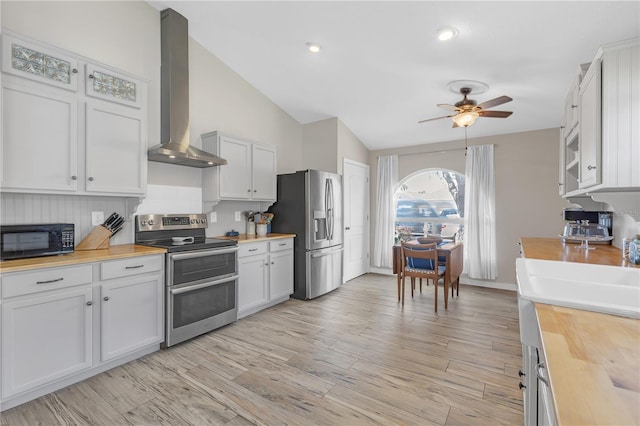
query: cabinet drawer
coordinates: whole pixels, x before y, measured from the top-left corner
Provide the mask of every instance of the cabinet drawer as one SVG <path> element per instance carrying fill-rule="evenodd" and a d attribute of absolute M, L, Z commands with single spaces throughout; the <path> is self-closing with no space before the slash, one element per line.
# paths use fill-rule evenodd
<path fill-rule="evenodd" d="M 244 257 L 249 256 L 266 253 L 267 251 L 267 242 L 263 243 L 247 244 L 239 244 L 238 257 Z"/>
<path fill-rule="evenodd" d="M 161 270 L 164 258 L 164 256 L 148 256 L 146 257 L 137 257 L 114 261 L 104 262 L 100 264 L 100 279 L 105 280 L 142 274 Z"/>
<path fill-rule="evenodd" d="M 3 299 L 23 295 L 91 283 L 92 281 L 92 264 L 60 268 L 49 268 L 21 273 L 7 274 L 2 277 L 2 291 L 1 295 Z"/>
<path fill-rule="evenodd" d="M 293 239 L 289 238 L 290 239 L 282 239 L 274 241 L 269 242 L 270 248 L 269 248 L 271 252 L 272 252 L 291 249 L 293 248 Z"/>

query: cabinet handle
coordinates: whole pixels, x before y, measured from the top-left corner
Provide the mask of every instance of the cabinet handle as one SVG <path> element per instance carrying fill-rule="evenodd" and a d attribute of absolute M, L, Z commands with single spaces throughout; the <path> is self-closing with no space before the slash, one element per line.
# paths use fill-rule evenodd
<path fill-rule="evenodd" d="M 274 261 L 272 261 L 271 264 L 272 266 L 274 263 Z"/>
<path fill-rule="evenodd" d="M 587 168 L 589 171 L 597 169 L 596 168 L 596 166 L 588 165 Z"/>
<path fill-rule="evenodd" d="M 87 301 L 86 304 L 87 306 L 91 306 L 93 305 L 93 301 Z"/>
<path fill-rule="evenodd" d="M 565 184 L 561 183 L 558 183 L 559 186 L 563 186 Z"/>
<path fill-rule="evenodd" d="M 350 230 L 350 227 L 345 227 L 345 230 Z"/>
<path fill-rule="evenodd" d="M 77 180 L 77 176 L 74 175 L 72 176 L 71 177 L 72 180 Z"/>
<path fill-rule="evenodd" d="M 254 249 L 250 249 L 247 251 L 252 252 L 259 250 L 256 248 L 252 248 Z"/>
<path fill-rule="evenodd" d="M 264 266 L 268 266 L 269 264 L 270 263 L 265 263 Z"/>
<path fill-rule="evenodd" d="M 90 181 L 94 181 L 94 178 L 93 177 L 89 177 L 88 180 Z"/>
<path fill-rule="evenodd" d="M 526 375 L 522 370 L 519 370 L 518 373 L 519 377 L 522 377 Z"/>
<path fill-rule="evenodd" d="M 526 389 L 526 386 L 521 382 L 519 382 L 519 389 L 521 390 Z"/>
<path fill-rule="evenodd" d="M 106 295 L 103 299 L 104 301 L 108 301 L 110 298 L 107 296 Z"/>
<path fill-rule="evenodd" d="M 279 243 L 279 246 L 285 246 L 288 244 L 286 243 Z"/>
<path fill-rule="evenodd" d="M 42 281 L 37 281 L 36 284 L 45 284 L 57 282 L 61 281 L 65 278 L 62 277 L 60 278 L 50 280 Z"/>
<path fill-rule="evenodd" d="M 88 78 L 93 79 L 94 77 L 94 75 L 93 74 L 89 74 Z"/>
<path fill-rule="evenodd" d="M 252 191 L 249 189 L 246 191 L 250 193 Z"/>
<path fill-rule="evenodd" d="M 77 74 L 78 73 L 78 69 L 74 68 L 72 69 L 72 73 Z"/>
<path fill-rule="evenodd" d="M 577 108 L 579 106 L 577 105 L 571 105 L 572 110 L 573 108 Z"/>
<path fill-rule="evenodd" d="M 548 388 L 549 384 L 547 380 L 543 375 L 542 369 L 543 371 L 545 368 L 544 363 L 538 363 L 536 366 L 537 375 L 538 379 L 542 382 L 543 382 Z"/>
<path fill-rule="evenodd" d="M 255 189 L 252 191 L 255 193 L 258 191 Z"/>
<path fill-rule="evenodd" d="M 139 264 L 141 265 L 130 266 L 126 266 L 125 269 L 136 269 L 144 267 L 144 264 Z"/>

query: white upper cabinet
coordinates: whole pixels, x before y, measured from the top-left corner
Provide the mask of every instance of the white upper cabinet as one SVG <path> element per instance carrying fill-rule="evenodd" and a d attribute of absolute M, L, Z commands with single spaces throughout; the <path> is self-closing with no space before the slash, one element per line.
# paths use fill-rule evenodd
<path fill-rule="evenodd" d="M 139 111 L 118 105 L 108 104 L 100 102 L 86 102 L 86 191 L 94 193 L 135 194 L 143 194 L 145 190 L 146 174 L 146 152 L 147 130 L 145 117 Z"/>
<path fill-rule="evenodd" d="M 639 191 L 640 187 L 640 118 L 640 38 L 604 45 L 599 50 L 580 83 L 578 110 L 579 114 L 576 128 L 570 130 L 568 125 L 563 130 L 565 151 L 560 156 L 561 174 L 564 170 L 564 179 L 560 182 L 564 188 L 560 192 L 566 197 L 598 192 Z M 568 108 L 565 112 L 565 124 L 568 119 Z"/>
<path fill-rule="evenodd" d="M 75 92 L 78 88 L 78 61 L 71 56 L 52 48 L 5 34 L 2 43 L 2 71 L 6 73 L 11 74 Z"/>
<path fill-rule="evenodd" d="M 636 39 L 629 42 L 603 49 L 602 70 L 602 188 L 630 189 L 640 190 L 640 40 Z"/>
<path fill-rule="evenodd" d="M 582 82 L 580 89 L 580 117 L 579 121 L 580 131 L 579 172 L 579 189 L 587 188 L 601 182 L 601 155 L 599 155 L 602 149 L 601 126 L 602 121 L 601 106 L 601 65 L 600 60 L 598 57 L 591 65 Z"/>
<path fill-rule="evenodd" d="M 147 96 L 144 92 L 144 85 L 141 81 L 112 70 L 107 69 L 94 64 L 86 64 L 86 95 L 113 102 L 119 103 L 141 109 L 143 100 Z"/>
<path fill-rule="evenodd" d="M 24 41 L 19 36 L 5 33 L 3 37 L 2 70 L 2 177 L 2 191 L 17 192 L 129 196 L 143 196 L 146 190 L 147 162 L 146 158 L 148 117 L 147 100 L 147 84 L 139 79 L 104 65 L 97 65 L 83 58 L 32 40 Z"/>
<path fill-rule="evenodd" d="M 270 146 L 253 144 L 252 149 L 252 199 L 257 200 L 271 201 L 276 199 L 276 183 L 277 179 L 276 158 L 275 148 Z"/>
<path fill-rule="evenodd" d="M 277 168 L 276 157 L 276 150 L 274 146 L 225 135 L 218 132 L 211 132 L 202 135 L 202 144 L 205 151 L 211 152 L 227 160 L 228 164 L 203 170 L 203 201 L 216 203 L 222 200 L 265 201 L 275 201 L 276 197 Z"/>
<path fill-rule="evenodd" d="M 11 82 L 5 77 L 2 81 L 2 158 L 2 191 L 21 190 L 35 191 L 46 190 L 58 192 L 75 192 L 78 188 L 78 105 L 74 94 L 60 89 L 47 87 L 28 81 Z"/>

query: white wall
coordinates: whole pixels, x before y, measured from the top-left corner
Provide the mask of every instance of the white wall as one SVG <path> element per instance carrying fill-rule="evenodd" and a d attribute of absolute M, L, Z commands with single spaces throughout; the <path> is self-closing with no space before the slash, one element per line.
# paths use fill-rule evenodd
<path fill-rule="evenodd" d="M 338 118 L 331 118 L 303 125 L 303 139 L 304 143 L 303 150 L 303 156 L 304 168 L 322 170 L 334 173 L 338 173 L 337 162 L 337 126 Z"/>
<path fill-rule="evenodd" d="M 517 244 L 521 236 L 538 237 L 556 237 L 563 231 L 562 209 L 569 204 L 558 195 L 558 129 L 541 130 L 482 138 L 468 139 L 468 145 L 495 144 L 496 215 L 497 231 L 498 276 L 497 283 L 515 284 L 515 260 L 519 253 Z M 376 165 L 378 156 L 394 154 L 399 154 L 399 181 L 422 169 L 438 167 L 465 173 L 464 141 L 454 141 L 445 143 L 415 146 L 400 149 L 372 151 L 369 156 L 369 163 Z M 377 171 L 375 165 L 371 169 L 371 204 L 375 206 Z M 376 223 L 375 210 L 373 210 L 371 224 Z M 416 152 L 429 152 L 420 154 Z"/>
<path fill-rule="evenodd" d="M 345 159 L 353 160 L 365 164 L 369 164 L 369 151 L 366 147 L 357 137 L 339 118 L 337 121 L 337 137 L 338 141 L 337 152 L 337 169 L 339 174 L 343 174 L 343 167 Z"/>

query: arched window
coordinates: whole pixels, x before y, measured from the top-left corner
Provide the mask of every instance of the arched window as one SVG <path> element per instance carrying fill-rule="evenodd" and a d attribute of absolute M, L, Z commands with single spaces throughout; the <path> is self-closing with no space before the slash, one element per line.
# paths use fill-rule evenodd
<path fill-rule="evenodd" d="M 464 196 L 465 180 L 464 175 L 454 171 L 445 169 L 425 169 L 410 175 L 401 182 L 394 195 L 394 203 L 396 215 L 395 228 L 396 241 L 430 235 L 436 235 L 445 238 L 462 238 L 464 227 Z"/>

